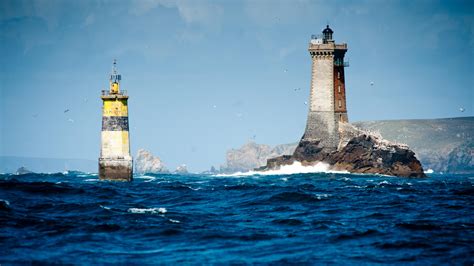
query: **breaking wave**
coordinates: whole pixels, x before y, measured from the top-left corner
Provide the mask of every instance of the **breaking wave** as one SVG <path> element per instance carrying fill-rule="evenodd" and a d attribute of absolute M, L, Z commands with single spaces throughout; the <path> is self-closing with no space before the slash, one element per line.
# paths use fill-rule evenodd
<path fill-rule="evenodd" d="M 346 171 L 339 171 L 331 170 L 329 164 L 323 162 L 319 162 L 314 165 L 308 166 L 303 166 L 300 161 L 296 161 L 289 165 L 284 165 L 280 167 L 280 169 L 262 171 L 258 171 L 238 172 L 231 174 L 219 174 L 215 176 L 234 176 L 238 177 L 243 176 L 251 176 L 260 175 L 264 176 L 277 175 L 290 175 L 294 174 L 317 173 L 350 173 Z"/>
<path fill-rule="evenodd" d="M 155 214 L 160 213 L 158 214 L 163 214 L 167 212 L 167 209 L 165 208 L 130 208 L 129 207 L 128 212 L 132 213 L 141 214 L 148 213 Z"/>

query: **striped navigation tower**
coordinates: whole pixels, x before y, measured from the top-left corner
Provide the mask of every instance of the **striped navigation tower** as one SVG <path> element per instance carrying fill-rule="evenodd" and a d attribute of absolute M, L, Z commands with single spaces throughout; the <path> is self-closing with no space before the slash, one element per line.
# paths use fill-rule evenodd
<path fill-rule="evenodd" d="M 344 68 L 348 66 L 348 62 L 344 62 L 344 57 L 347 50 L 347 43 L 336 44 L 333 38 L 333 32 L 328 25 L 323 31 L 321 36 L 312 36 L 308 50 L 312 59 L 312 72 L 310 92 L 310 101 L 306 129 L 302 140 L 312 142 L 318 142 L 321 147 L 328 152 L 336 150 L 339 143 L 339 123 L 348 123 L 348 118 L 346 104 L 346 92 Z"/>
<path fill-rule="evenodd" d="M 102 116 L 101 151 L 99 161 L 99 178 L 103 180 L 124 181 L 132 181 L 133 177 L 132 162 L 132 158 L 130 154 L 128 111 L 128 97 L 126 91 L 120 90 L 121 75 L 117 73 L 116 63 L 114 59 L 112 73 L 110 76 L 110 84 L 109 90 L 103 90 L 101 97 L 103 101 Z"/>

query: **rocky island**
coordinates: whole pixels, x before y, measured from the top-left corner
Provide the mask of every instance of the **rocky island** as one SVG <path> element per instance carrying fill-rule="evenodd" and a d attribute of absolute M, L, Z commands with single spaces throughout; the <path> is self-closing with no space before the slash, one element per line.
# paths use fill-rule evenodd
<path fill-rule="evenodd" d="M 317 140 L 312 141 L 303 139 L 301 140 L 292 155 L 284 155 L 267 160 L 267 165 L 256 169 L 256 170 L 261 171 L 273 169 L 277 169 L 283 165 L 290 165 L 297 161 L 304 165 L 312 165 L 318 162 L 328 163 L 332 170 L 347 171 L 353 173 L 364 173 L 379 174 L 410 177 L 425 177 L 422 166 L 419 160 L 415 157 L 415 153 L 409 149 L 407 145 L 388 141 L 384 139 L 379 135 L 375 133 L 361 130 L 348 123 L 341 123 L 341 140 L 337 149 L 333 151 L 329 151 Z"/>
<path fill-rule="evenodd" d="M 151 152 L 148 151 L 143 149 L 139 149 L 135 158 L 135 172 L 143 174 L 144 173 L 164 173 L 168 172 L 168 170 L 162 161 L 158 156 L 154 156 Z"/>
<path fill-rule="evenodd" d="M 277 169 L 283 165 L 289 165 L 297 161 L 304 165 L 311 165 L 321 162 L 328 163 L 332 170 L 344 170 L 353 173 L 368 173 L 412 177 L 425 177 L 421 162 L 415 157 L 415 153 L 406 145 L 387 141 L 377 134 L 359 129 L 349 124 L 346 103 L 346 88 L 344 68 L 350 65 L 343 60 L 348 47 L 346 43 L 336 44 L 332 37 L 334 32 L 328 26 L 323 31 L 321 36 L 312 36 L 308 50 L 312 59 L 312 73 L 308 115 L 306 129 L 304 134 L 293 154 L 269 159 L 267 165 L 255 170 L 266 170 Z"/>

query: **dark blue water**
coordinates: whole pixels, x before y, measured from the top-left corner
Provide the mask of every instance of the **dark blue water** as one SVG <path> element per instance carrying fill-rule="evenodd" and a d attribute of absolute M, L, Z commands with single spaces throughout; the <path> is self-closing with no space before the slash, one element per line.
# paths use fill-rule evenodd
<path fill-rule="evenodd" d="M 56 174 L 0 175 L 0 264 L 48 262 L 82 264 L 95 263 L 149 263 L 172 264 L 176 263 L 195 264 L 247 263 L 310 264 L 322 263 L 355 264 L 473 264 L 474 258 L 474 177 L 470 175 L 436 175 L 426 179 L 413 179 L 342 174 L 308 174 L 277 176 L 221 177 L 190 175 L 157 175 L 137 176 L 133 183 L 99 182 L 96 175 L 73 174 Z"/>

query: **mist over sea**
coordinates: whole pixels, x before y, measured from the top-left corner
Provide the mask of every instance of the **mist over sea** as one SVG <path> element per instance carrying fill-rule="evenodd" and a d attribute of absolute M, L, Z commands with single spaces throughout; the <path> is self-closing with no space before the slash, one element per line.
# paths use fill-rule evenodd
<path fill-rule="evenodd" d="M 128 183 L 99 181 L 96 174 L 70 172 L 53 174 L 0 175 L 0 264 L 40 262 L 84 264 L 91 263 L 203 264 L 210 263 L 271 263 L 404 264 L 473 264 L 474 253 L 474 176 L 430 174 L 429 178 L 402 178 L 373 175 L 357 175 L 342 173 L 324 173 L 230 176 L 158 174 L 136 175 L 134 182 Z"/>

